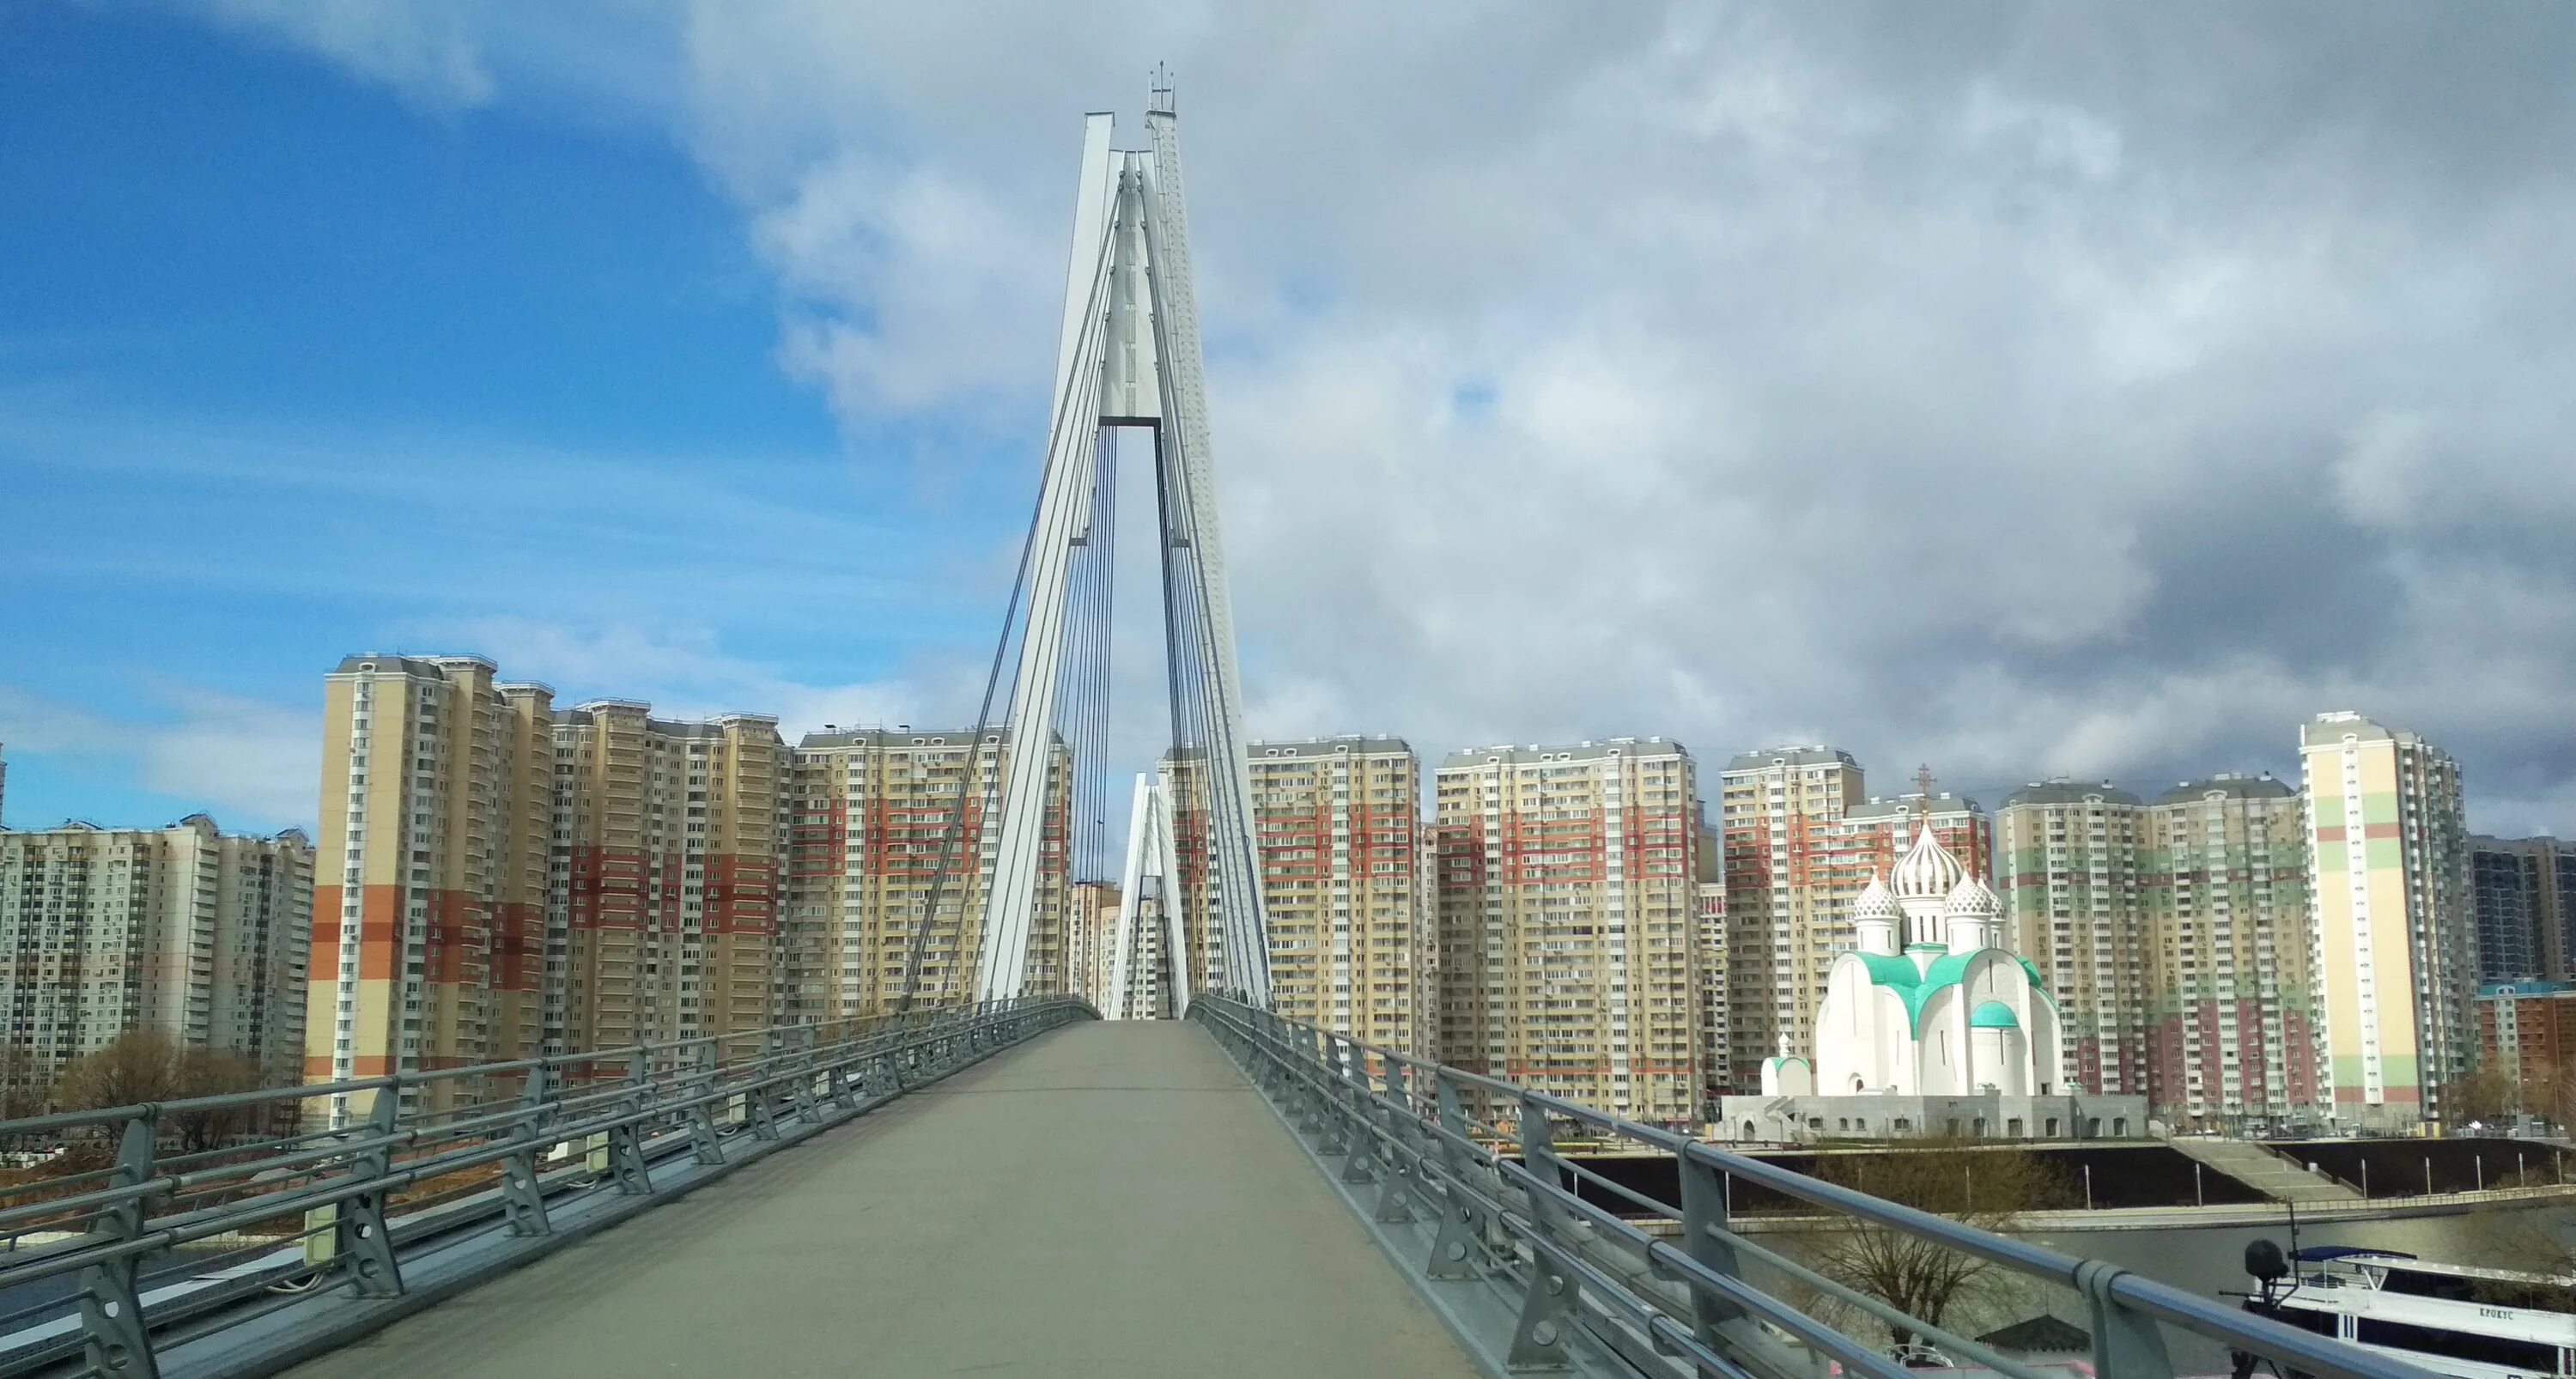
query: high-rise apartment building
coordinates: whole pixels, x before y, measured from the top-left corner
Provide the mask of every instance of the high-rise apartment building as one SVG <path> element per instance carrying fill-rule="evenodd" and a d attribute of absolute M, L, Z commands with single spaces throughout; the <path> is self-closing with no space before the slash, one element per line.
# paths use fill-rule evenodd
<path fill-rule="evenodd" d="M 290 1085 L 299 1079 L 303 1054 L 306 959 L 311 930 L 314 849 L 300 829 L 265 838 L 223 834 L 207 816 L 193 815 L 164 830 L 112 830 L 74 821 L 49 830 L 0 832 L 0 950 L 13 956 L 0 970 L 0 1008 L 8 1020 L 0 1076 L 9 1104 L 23 1110 L 42 1100 L 71 1061 L 98 1051 L 128 1029 L 157 1029 L 180 1046 L 236 1053 L 256 1063 L 265 1085 Z"/>
<path fill-rule="evenodd" d="M 1419 763 L 1409 745 L 1398 738 L 1340 737 L 1249 744 L 1247 754 L 1269 944 L 1272 1006 L 1277 1012 L 1384 1047 L 1417 1054 L 1427 1052 L 1434 1019 L 1415 958 L 1422 930 L 1432 922 L 1415 907 L 1420 822 Z"/>
<path fill-rule="evenodd" d="M 2441 1086 L 2466 1072 L 2476 1047 L 2471 1008 L 2475 979 L 2475 935 L 2466 874 L 2467 841 L 2458 768 L 2447 755 L 2411 732 L 2389 729 L 2354 712 L 2323 713 L 2301 729 L 2303 788 L 2311 850 L 2310 902 L 2324 1002 L 2333 1117 L 2346 1123 L 2402 1130 L 2439 1115 Z"/>
<path fill-rule="evenodd" d="M 1936 839 L 1960 863 L 1966 874 L 1983 880 L 1991 874 L 1995 844 L 1993 820 L 1976 800 L 1945 791 L 1919 791 L 1888 798 L 1873 797 L 1847 807 L 1841 820 L 1825 829 L 1823 876 L 1837 897 L 1847 887 L 1864 889 L 1872 873 L 1888 878 L 1922 826 L 1928 826 Z M 1828 926 L 1839 944 L 1853 938 L 1848 908 L 1834 911 Z"/>
<path fill-rule="evenodd" d="M 2555 1086 L 2562 1071 L 2576 1065 L 2576 989 L 2559 982 L 2528 980 L 2481 984 L 2476 999 L 2480 1066 L 2499 1069 L 2520 1088 L 2524 1111 L 2554 1117 L 2563 1113 L 2569 1091 Z"/>
<path fill-rule="evenodd" d="M 1698 992 L 1696 1059 L 1704 1101 L 1723 1095 L 1727 1080 L 1729 1041 L 1727 1016 L 1728 974 L 1723 841 L 1716 830 L 1704 823 L 1705 803 L 1699 808 L 1704 820 L 1695 828 L 1694 874 L 1695 938 L 1697 945 Z"/>
<path fill-rule="evenodd" d="M 1565 747 L 1502 747 L 1453 753 L 1437 771 L 1440 1020 L 1444 1060 L 1635 1118 L 1679 1126 L 1698 1120 L 1695 858 L 1697 802 L 1692 759 L 1680 745 L 1661 739 L 1624 738 Z"/>
<path fill-rule="evenodd" d="M 998 727 L 978 738 L 972 730 L 834 730 L 806 735 L 796 749 L 790 791 L 789 922 L 794 932 L 787 977 L 794 1019 L 813 1021 L 873 1016 L 901 1009 L 907 998 L 925 1005 L 974 999 L 985 897 L 997 859 L 1001 781 L 1012 742 Z M 1060 740 L 1053 742 L 1026 986 L 1033 993 L 1067 989 L 1066 916 L 1069 900 L 1071 753 Z"/>
<path fill-rule="evenodd" d="M 2571 930 L 2576 928 L 2576 847 L 2547 836 L 2519 839 L 2472 836 L 2468 843 L 2468 865 L 2481 981 L 2570 980 Z"/>
<path fill-rule="evenodd" d="M 1114 965 L 1114 945 L 1121 892 L 1117 882 L 1083 879 L 1072 884 L 1067 914 L 1066 947 L 1069 990 L 1105 1011 L 1109 1006 L 1107 992 Z"/>
<path fill-rule="evenodd" d="M 541 685 L 500 683 L 493 663 L 478 657 L 366 655 L 346 657 L 326 679 L 323 759 L 304 1070 L 307 1081 L 337 1080 L 532 1056 L 541 1050 L 545 910 L 552 850 L 553 745 L 551 691 Z"/>
<path fill-rule="evenodd" d="M 2252 1133 L 2322 1115 L 2327 1094 L 2319 992 L 2314 971 L 2303 807 L 2296 791 L 2269 776 L 2222 774 L 2166 790 L 2145 812 L 2141 833 L 2140 888 L 2149 930 L 2146 941 L 2148 1014 L 2146 1087 L 2152 1106 L 2169 1124 Z"/>
<path fill-rule="evenodd" d="M 2140 1094 L 2146 1090 L 2149 938 L 2139 870 L 2145 809 L 2136 795 L 2109 786 L 2053 781 L 2028 785 L 2008 796 L 1997 818 L 1996 886 L 2015 948 L 2034 965 L 2059 1007 L 2063 1031 L 2059 1074 L 2065 1087 L 2096 1094 Z"/>
<path fill-rule="evenodd" d="M 1851 879 L 1834 868 L 1833 831 L 1849 809 L 1864 803 L 1863 770 L 1850 754 L 1826 746 L 1796 746 L 1738 755 L 1721 771 L 1716 827 L 1723 844 L 1728 1066 L 1722 1079 L 1731 1090 L 1747 1093 L 1758 1087 L 1762 1061 L 1776 1054 L 1784 1034 L 1795 1048 L 1812 1048 L 1813 1020 L 1833 957 L 1850 945 L 1850 908 L 1867 878 Z"/>
<path fill-rule="evenodd" d="M 735 714 L 703 722 L 656 719 L 642 702 L 605 699 L 558 711 L 546 685 L 499 681 L 494 663 L 475 656 L 348 656 L 326 680 L 323 786 L 306 1020 L 304 1076 L 318 1082 L 754 1030 L 785 1019 L 778 917 L 787 757 L 773 718 Z M 431 1099 L 472 1091 L 440 1082 Z"/>
<path fill-rule="evenodd" d="M 787 754 L 774 717 L 738 713 L 700 722 L 656 719 L 641 701 L 599 700 L 552 712 L 550 822 L 553 861 L 546 905 L 545 1045 L 550 1050 L 585 1050 L 761 1029 L 783 1020 L 784 949 L 779 937 Z"/>

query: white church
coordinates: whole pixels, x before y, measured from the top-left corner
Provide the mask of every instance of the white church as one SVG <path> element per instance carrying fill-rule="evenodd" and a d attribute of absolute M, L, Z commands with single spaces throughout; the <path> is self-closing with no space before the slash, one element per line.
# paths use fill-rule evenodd
<path fill-rule="evenodd" d="M 1997 898 L 1924 827 L 1895 869 L 1892 886 L 1874 874 L 1852 910 L 1856 947 L 1835 957 L 1817 1017 L 1813 1059 L 1783 1049 L 1763 1065 L 1761 1095 L 1721 1097 L 1715 1138 L 1743 1142 L 1944 1137 L 2043 1140 L 2116 1138 L 2147 1134 L 2143 1096 L 2087 1095 L 2063 1083 L 2061 1016 L 2033 964 L 2010 949 Z"/>

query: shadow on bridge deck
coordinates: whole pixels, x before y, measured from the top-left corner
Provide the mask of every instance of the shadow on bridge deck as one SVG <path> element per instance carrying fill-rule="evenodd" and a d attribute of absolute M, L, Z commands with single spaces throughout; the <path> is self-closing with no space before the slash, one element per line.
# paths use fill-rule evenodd
<path fill-rule="evenodd" d="M 1474 1375 L 1471 1362 L 1338 1202 L 1316 1169 L 1205 1032 L 1194 1024 L 1085 1022 L 1061 1029 L 946 1081 L 293 1371 L 296 1376 L 1045 1374 L 1069 1376 Z"/>

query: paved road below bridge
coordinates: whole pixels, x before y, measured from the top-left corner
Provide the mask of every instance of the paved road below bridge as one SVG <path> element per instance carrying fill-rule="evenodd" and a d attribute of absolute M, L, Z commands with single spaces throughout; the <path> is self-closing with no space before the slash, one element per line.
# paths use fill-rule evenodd
<path fill-rule="evenodd" d="M 1076 1023 L 405 1321 L 291 1374 L 302 1376 L 835 1376 L 852 1375 L 1247 1376 L 1472 1376 L 1476 1371 L 1429 1310 L 1374 1247 L 1284 1129 L 1202 1029 L 1185 1023 Z"/>

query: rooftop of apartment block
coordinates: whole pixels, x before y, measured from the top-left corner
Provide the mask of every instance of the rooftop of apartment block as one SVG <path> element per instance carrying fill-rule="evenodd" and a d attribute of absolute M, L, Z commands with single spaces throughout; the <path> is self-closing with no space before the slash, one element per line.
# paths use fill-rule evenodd
<path fill-rule="evenodd" d="M 2215 794 L 2237 799 L 2278 799 L 2295 797 L 2297 790 L 2266 772 L 2252 775 L 2237 773 L 2221 773 L 2202 779 L 2181 782 L 2157 796 L 2155 804 L 2164 805 L 2192 802 Z"/>
<path fill-rule="evenodd" d="M 2348 736 L 2363 742 L 2391 741 L 2403 746 L 2420 747 L 2439 752 L 2415 732 L 2391 728 L 2354 711 L 2345 710 L 2320 713 L 2301 727 L 2301 743 L 2303 750 L 2339 746 Z"/>
<path fill-rule="evenodd" d="M 2095 802 L 2134 807 L 2143 803 L 2139 795 L 2116 787 L 2108 780 L 2095 783 L 2077 782 L 2067 778 L 2053 778 L 2030 783 L 2008 794 L 2002 806 L 2006 809 L 2029 806 L 2081 804 Z"/>
<path fill-rule="evenodd" d="M 1983 813 L 1982 807 L 1976 799 L 1941 790 L 1931 795 L 1929 810 L 1925 809 L 1925 796 L 1920 793 L 1910 793 L 1891 798 L 1872 797 L 1865 802 L 1846 807 L 1842 817 L 1847 821 L 1905 818 L 1928 812 L 1931 816 Z"/>
<path fill-rule="evenodd" d="M 889 727 L 844 727 L 826 724 L 822 730 L 803 734 L 798 743 L 799 750 L 816 751 L 864 747 L 869 748 L 970 745 L 977 734 L 971 726 L 919 729 L 904 725 Z M 996 743 L 1008 741 L 1009 733 L 1007 727 L 996 726 L 986 729 L 985 740 Z"/>
<path fill-rule="evenodd" d="M 2537 835 L 2520 838 L 2507 838 L 2493 835 L 2471 834 L 2466 841 L 2471 851 L 2555 852 L 2567 849 L 2568 845 L 2552 835 Z"/>
<path fill-rule="evenodd" d="M 200 812 L 190 814 L 173 823 L 157 827 L 111 827 L 88 819 L 68 818 L 53 827 L 33 829 L 0 827 L 0 834 L 30 840 L 50 835 L 67 835 L 164 834 L 188 829 L 208 838 L 233 837 L 255 842 L 294 842 L 310 846 L 310 834 L 301 827 L 290 827 L 271 835 L 251 834 L 226 834 L 210 815 Z"/>
<path fill-rule="evenodd" d="M 1754 771 L 1783 767 L 1839 765 L 1858 770 L 1860 765 L 1850 753 L 1821 744 L 1784 746 L 1741 753 L 1732 758 L 1724 768 L 1725 772 Z"/>
<path fill-rule="evenodd" d="M 487 670 L 497 670 L 495 663 L 478 656 L 415 656 L 379 653 L 345 655 L 332 674 L 349 675 L 366 673 L 410 675 L 427 678 L 444 678 L 444 667 L 460 663 L 478 665 Z"/>
<path fill-rule="evenodd" d="M 1534 744 L 1526 746 L 1507 744 L 1454 751 L 1440 763 L 1443 770 L 1497 764 L 1529 764 L 1552 761 L 1578 761 L 1599 760 L 1614 756 L 1688 756 L 1688 749 L 1679 742 L 1659 737 L 1623 737 L 1561 745 Z"/>
<path fill-rule="evenodd" d="M 2479 998 L 2552 996 L 2576 995 L 2576 984 L 2533 979 L 2489 982 L 2480 984 L 2476 992 Z"/>
<path fill-rule="evenodd" d="M 558 725 L 575 726 L 609 715 L 630 715 L 644 718 L 646 730 L 665 736 L 688 739 L 713 739 L 723 737 L 728 728 L 739 726 L 776 728 L 779 722 L 777 716 L 751 713 L 724 713 L 701 719 L 670 719 L 651 717 L 649 703 L 634 700 L 600 699 L 552 711 L 551 721 Z"/>
<path fill-rule="evenodd" d="M 1410 743 L 1400 737 L 1347 734 L 1294 739 L 1254 740 L 1247 745 L 1247 754 L 1252 757 L 1318 757 L 1343 753 L 1412 755 Z"/>

